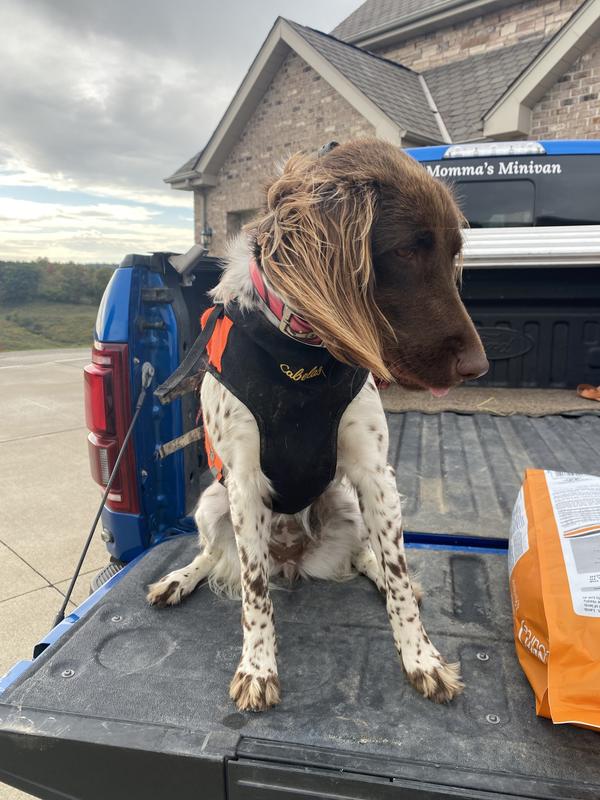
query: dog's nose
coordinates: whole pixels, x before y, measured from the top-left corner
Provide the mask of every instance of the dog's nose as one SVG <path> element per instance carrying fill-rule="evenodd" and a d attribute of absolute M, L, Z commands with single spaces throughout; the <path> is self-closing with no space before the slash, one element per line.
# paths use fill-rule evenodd
<path fill-rule="evenodd" d="M 463 380 L 474 380 L 486 374 L 489 368 L 489 363 L 482 349 L 478 348 L 467 351 L 462 351 L 459 355 L 456 367 L 458 373 Z"/>

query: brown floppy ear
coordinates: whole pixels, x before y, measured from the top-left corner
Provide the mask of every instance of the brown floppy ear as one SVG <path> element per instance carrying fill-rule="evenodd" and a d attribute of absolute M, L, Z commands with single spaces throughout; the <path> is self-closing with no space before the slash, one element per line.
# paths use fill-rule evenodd
<path fill-rule="evenodd" d="M 316 159 L 298 153 L 289 159 L 280 177 L 267 189 L 267 211 L 254 227 L 265 273 L 272 287 L 284 298 L 291 308 L 309 323 L 333 355 L 343 362 L 367 368 L 382 379 L 392 380 L 382 358 L 382 332 L 390 327 L 373 300 L 373 271 L 371 247 L 371 230 L 377 214 L 378 196 L 374 182 L 334 174 L 327 168 L 327 159 Z"/>

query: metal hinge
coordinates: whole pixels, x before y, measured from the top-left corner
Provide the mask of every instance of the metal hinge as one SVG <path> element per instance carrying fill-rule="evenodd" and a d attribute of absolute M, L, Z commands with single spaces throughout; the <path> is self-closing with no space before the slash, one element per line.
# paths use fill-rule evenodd
<path fill-rule="evenodd" d="M 172 290 L 168 287 L 151 287 L 151 288 L 142 288 L 142 301 L 146 303 L 172 303 L 174 300 L 174 296 Z"/>

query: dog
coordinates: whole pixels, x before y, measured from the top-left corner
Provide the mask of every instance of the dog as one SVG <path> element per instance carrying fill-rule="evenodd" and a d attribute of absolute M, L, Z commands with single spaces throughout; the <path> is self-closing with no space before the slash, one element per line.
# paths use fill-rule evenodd
<path fill-rule="evenodd" d="M 219 285 L 211 292 L 218 318 L 208 348 L 210 366 L 200 389 L 209 464 L 218 478 L 201 496 L 195 514 L 202 550 L 187 567 L 175 570 L 148 587 L 148 602 L 161 607 L 179 604 L 204 578 L 215 591 L 241 596 L 243 637 L 242 657 L 230 685 L 230 696 L 240 710 L 262 710 L 280 702 L 270 578 L 276 576 L 342 580 L 358 571 L 372 580 L 384 597 L 395 645 L 409 683 L 422 695 L 440 704 L 452 700 L 463 688 L 458 664 L 447 663 L 427 636 L 420 619 L 417 584 L 409 577 L 404 549 L 401 506 L 393 468 L 387 464 L 388 428 L 375 379 L 442 396 L 452 387 L 486 373 L 488 366 L 482 344 L 459 296 L 463 218 L 450 190 L 394 145 L 379 140 L 363 139 L 325 148 L 318 155 L 294 154 L 266 189 L 264 211 L 232 245 Z"/>

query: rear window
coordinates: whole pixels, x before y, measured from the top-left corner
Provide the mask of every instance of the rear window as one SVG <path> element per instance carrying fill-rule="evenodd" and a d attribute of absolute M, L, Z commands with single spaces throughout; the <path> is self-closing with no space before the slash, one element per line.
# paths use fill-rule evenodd
<path fill-rule="evenodd" d="M 453 187 L 458 201 L 472 228 L 495 227 L 600 224 L 600 155 L 583 155 L 557 156 L 542 155 L 517 157 L 493 157 L 470 159 L 448 159 L 424 164 L 430 173 Z"/>
<path fill-rule="evenodd" d="M 455 195 L 464 214 L 469 221 L 471 227 L 495 227 L 530 226 L 534 224 L 535 194 L 535 184 L 531 181 L 518 180 L 513 182 L 503 181 L 459 182 L 455 183 Z"/>

